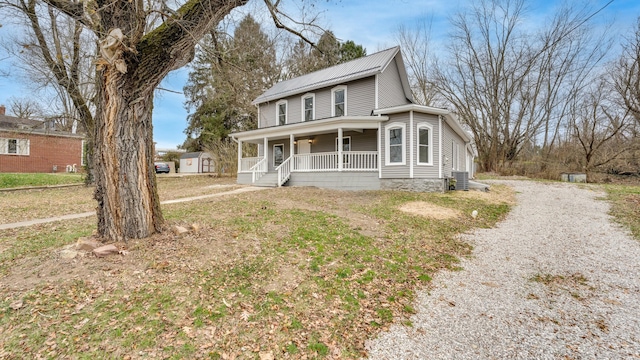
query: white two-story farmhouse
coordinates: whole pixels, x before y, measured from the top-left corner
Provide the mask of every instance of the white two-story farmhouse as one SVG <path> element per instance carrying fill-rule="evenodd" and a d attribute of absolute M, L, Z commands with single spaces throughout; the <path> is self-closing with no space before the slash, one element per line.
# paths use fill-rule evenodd
<path fill-rule="evenodd" d="M 445 109 L 416 105 L 413 101 L 400 48 L 395 47 L 368 56 L 278 83 L 253 101 L 258 108 L 258 129 L 230 134 L 238 143 L 238 183 L 266 186 L 315 186 L 327 188 L 360 190 L 383 189 L 401 189 L 421 191 L 446 191 L 453 171 L 467 172 L 472 177 L 474 155 L 469 136 L 461 127 L 453 113 Z M 242 148 L 252 143 L 258 145 L 258 157 L 244 158 Z"/>

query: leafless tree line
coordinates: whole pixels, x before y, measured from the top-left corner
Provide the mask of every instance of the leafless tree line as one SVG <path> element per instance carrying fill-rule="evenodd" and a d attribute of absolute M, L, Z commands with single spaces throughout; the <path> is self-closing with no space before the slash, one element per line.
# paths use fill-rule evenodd
<path fill-rule="evenodd" d="M 640 58 L 640 25 L 624 46 L 625 51 L 615 60 L 609 55 L 616 45 L 606 26 L 595 26 L 595 19 L 601 10 L 575 4 L 565 5 L 556 9 L 553 16 L 541 25 L 531 25 L 533 15 L 524 0 L 479 0 L 450 18 L 451 29 L 445 54 L 438 56 L 433 53 L 428 21 L 413 32 L 401 27 L 397 33 L 404 50 L 416 99 L 426 105 L 452 107 L 474 137 L 480 168 L 485 171 L 513 171 L 518 163 L 534 163 L 537 173 L 545 173 L 552 164 L 553 171 L 584 171 L 588 173 L 597 168 L 618 167 L 638 172 L 637 151 L 637 131 L 640 106 L 638 65 Z"/>

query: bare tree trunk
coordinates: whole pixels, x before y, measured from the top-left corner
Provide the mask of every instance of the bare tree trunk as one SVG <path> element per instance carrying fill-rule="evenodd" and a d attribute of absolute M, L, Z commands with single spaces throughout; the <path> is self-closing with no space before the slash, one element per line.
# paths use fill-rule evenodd
<path fill-rule="evenodd" d="M 143 238 L 161 230 L 163 223 L 153 166 L 154 148 L 152 130 L 153 91 L 169 72 L 182 67 L 193 59 L 196 43 L 234 9 L 246 4 L 249 0 L 189 0 L 175 4 L 177 9 L 170 9 L 165 1 L 120 0 L 42 0 L 46 5 L 56 9 L 71 18 L 91 31 L 99 41 L 100 54 L 96 61 L 96 87 L 94 127 L 87 126 L 94 136 L 93 160 L 96 189 L 94 196 L 98 203 L 98 235 L 115 240 Z M 285 24 L 293 19 L 276 8 L 281 1 L 263 0 L 276 26 L 295 34 L 304 40 L 310 42 L 302 33 Z M 30 0 L 28 7 L 22 0 L 14 0 L 12 6 L 23 9 L 34 24 L 39 20 L 39 13 L 35 10 L 38 0 Z M 61 76 L 58 81 L 76 102 L 67 77 Z M 309 23 L 293 21 L 304 30 Z M 53 73 L 60 67 L 51 61 Z M 76 79 L 77 71 L 72 69 L 71 78 Z M 77 110 L 81 113 L 84 108 L 80 106 Z"/>
<path fill-rule="evenodd" d="M 124 75 L 111 68 L 104 72 L 104 85 L 101 89 L 96 121 L 94 156 L 96 164 L 100 164 L 94 171 L 96 185 L 95 198 L 98 202 L 98 232 L 101 236 L 116 240 L 125 240 L 135 238 L 143 238 L 161 230 L 163 222 L 159 199 L 156 189 L 156 180 L 153 164 L 154 151 L 152 133 L 152 122 L 153 92 L 150 88 L 144 95 L 131 102 L 132 93 L 123 79 Z"/>

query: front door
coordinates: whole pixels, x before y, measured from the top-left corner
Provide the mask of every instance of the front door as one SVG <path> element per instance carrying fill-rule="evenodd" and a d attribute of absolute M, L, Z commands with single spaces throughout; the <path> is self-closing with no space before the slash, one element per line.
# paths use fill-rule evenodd
<path fill-rule="evenodd" d="M 298 140 L 297 145 L 297 154 L 301 155 L 310 154 L 311 152 L 311 144 L 308 140 L 304 139 L 302 140 Z M 309 170 L 310 161 L 309 156 L 301 156 L 296 164 L 297 168 L 295 169 L 305 171 Z"/>
<path fill-rule="evenodd" d="M 281 165 L 284 160 L 284 144 L 277 144 L 273 146 L 273 166 L 276 167 L 280 165 Z"/>

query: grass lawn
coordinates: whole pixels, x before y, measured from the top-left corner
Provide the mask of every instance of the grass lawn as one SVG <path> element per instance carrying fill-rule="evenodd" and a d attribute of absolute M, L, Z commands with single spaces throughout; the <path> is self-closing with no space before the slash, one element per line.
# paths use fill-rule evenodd
<path fill-rule="evenodd" d="M 608 195 L 608 200 L 612 202 L 611 213 L 616 219 L 620 223 L 630 229 L 631 232 L 636 239 L 640 240 L 640 186 L 622 185 L 603 185 Z"/>
<path fill-rule="evenodd" d="M 55 173 L 57 174 L 49 173 L 0 173 L 0 189 L 33 186 L 38 186 L 57 185 L 83 183 L 84 179 L 83 174 L 73 173 Z"/>
<path fill-rule="evenodd" d="M 93 211 L 96 207 L 96 202 L 93 198 L 94 187 L 88 186 L 48 189 L 33 189 L 0 193 L 0 200 L 2 204 L 0 208 L 0 224 L 16 222 Z M 233 179 L 204 176 L 190 176 L 182 178 L 159 176 L 158 181 L 158 190 L 161 201 L 207 194 L 224 191 L 228 191 L 238 187 Z"/>
<path fill-rule="evenodd" d="M 433 274 L 443 268 L 459 269 L 459 257 L 470 254 L 470 245 L 459 241 L 455 235 L 476 227 L 489 228 L 505 216 L 513 202 L 513 191 L 495 184 L 490 193 L 464 192 L 437 194 L 379 191 L 347 192 L 308 188 L 280 188 L 164 206 L 163 210 L 169 224 L 200 224 L 201 230 L 178 238 L 169 232 L 125 244 L 128 253 L 104 258 L 81 256 L 69 260 L 62 257 L 61 248 L 92 232 L 95 226 L 91 219 L 0 231 L 0 358 L 206 358 L 358 358 L 364 355 L 364 342 L 395 322 L 411 326 L 412 305 L 416 289 L 428 286 Z M 477 209 L 480 215 L 474 220 L 470 214 Z M 437 217 L 435 213 L 447 213 L 449 217 Z M 400 209 L 413 208 L 413 214 Z"/>

